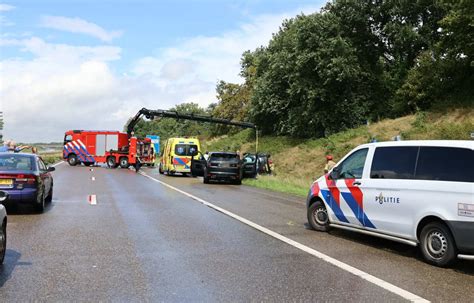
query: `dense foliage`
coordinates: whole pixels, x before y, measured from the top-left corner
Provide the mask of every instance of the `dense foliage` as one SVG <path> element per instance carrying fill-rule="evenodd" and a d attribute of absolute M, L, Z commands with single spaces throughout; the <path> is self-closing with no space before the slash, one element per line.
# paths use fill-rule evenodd
<path fill-rule="evenodd" d="M 400 116 L 408 113 L 442 106 L 473 105 L 474 34 L 474 1 L 464 0 L 332 0 L 320 12 L 309 15 L 300 15 L 284 21 L 267 46 L 243 53 L 241 63 L 241 75 L 245 81 L 242 85 L 219 81 L 216 88 L 218 102 L 205 110 L 194 105 L 184 110 L 195 110 L 223 118 L 255 122 L 264 134 L 289 135 L 296 137 L 320 137 L 383 118 Z M 187 125 L 184 129 L 180 123 L 165 120 L 150 123 L 150 128 L 161 127 L 159 133 L 181 134 L 186 131 L 216 135 L 229 132 L 228 127 Z"/>
<path fill-rule="evenodd" d="M 336 0 L 326 5 L 321 12 L 306 16 L 302 15 L 285 22 L 266 47 L 244 54 L 256 69 L 252 96 L 251 117 L 265 133 L 303 137 L 319 137 L 381 118 L 398 116 L 412 111 L 428 109 L 437 103 L 452 103 L 460 100 L 472 104 L 473 7 L 472 1 L 385 1 Z"/>

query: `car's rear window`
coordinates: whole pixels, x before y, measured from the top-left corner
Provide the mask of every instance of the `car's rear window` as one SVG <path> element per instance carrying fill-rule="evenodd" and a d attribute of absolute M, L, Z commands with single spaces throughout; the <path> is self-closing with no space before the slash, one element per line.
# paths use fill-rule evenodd
<path fill-rule="evenodd" d="M 178 156 L 192 156 L 194 152 L 197 152 L 198 150 L 197 145 L 189 144 L 179 144 L 175 145 L 175 154 Z"/>
<path fill-rule="evenodd" d="M 12 154 L 0 154 L 0 171 L 4 171 L 27 170 L 32 170 L 33 168 L 33 163 L 34 159 L 32 157 L 28 156 Z"/>
<path fill-rule="evenodd" d="M 217 153 L 213 153 L 212 155 L 211 153 L 210 159 L 214 161 L 229 161 L 236 162 L 240 160 L 239 155 L 235 154 Z"/>

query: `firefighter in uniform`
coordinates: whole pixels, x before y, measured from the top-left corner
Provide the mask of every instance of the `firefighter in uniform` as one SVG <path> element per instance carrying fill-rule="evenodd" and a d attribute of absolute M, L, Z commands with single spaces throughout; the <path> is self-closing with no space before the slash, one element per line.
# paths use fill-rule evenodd
<path fill-rule="evenodd" d="M 328 173 L 336 164 L 333 160 L 333 159 L 332 155 L 327 155 L 326 158 L 327 163 L 326 164 L 324 169 L 324 173 Z"/>

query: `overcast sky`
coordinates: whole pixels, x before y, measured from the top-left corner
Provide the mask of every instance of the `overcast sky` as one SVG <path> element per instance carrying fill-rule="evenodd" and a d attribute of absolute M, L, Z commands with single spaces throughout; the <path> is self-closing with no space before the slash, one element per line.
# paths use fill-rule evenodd
<path fill-rule="evenodd" d="M 217 81 L 242 82 L 238 75 L 240 68 L 239 63 L 242 52 L 267 44 L 272 34 L 277 31 L 283 20 L 301 13 L 309 14 L 318 11 L 325 1 L 296 0 L 292 1 L 268 0 L 250 0 L 228 1 L 221 0 L 183 1 L 110 1 L 76 0 L 22 1 L 0 2 L 0 108 L 4 113 L 4 139 L 11 138 L 18 142 L 58 142 L 63 140 L 64 131 L 71 129 L 95 129 L 122 130 L 128 118 L 143 107 L 154 109 L 166 109 L 183 102 L 196 102 L 203 106 L 216 102 L 215 87 Z"/>

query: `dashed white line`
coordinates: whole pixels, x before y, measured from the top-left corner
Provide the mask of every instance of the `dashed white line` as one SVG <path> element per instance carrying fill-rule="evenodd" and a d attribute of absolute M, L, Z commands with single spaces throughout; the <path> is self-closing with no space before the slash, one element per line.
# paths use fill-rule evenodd
<path fill-rule="evenodd" d="M 329 263 L 352 274 L 361 278 L 388 291 L 412 302 L 430 302 L 430 301 L 381 279 L 338 260 L 305 245 L 295 241 L 282 235 L 233 213 L 182 190 L 150 176 L 143 172 L 138 172 L 142 175 L 158 183 L 182 194 L 211 208 L 237 220 L 251 227 L 277 239 Z"/>
<path fill-rule="evenodd" d="M 97 200 L 96 195 L 89 195 L 88 198 L 88 203 L 91 205 L 97 205 Z"/>

